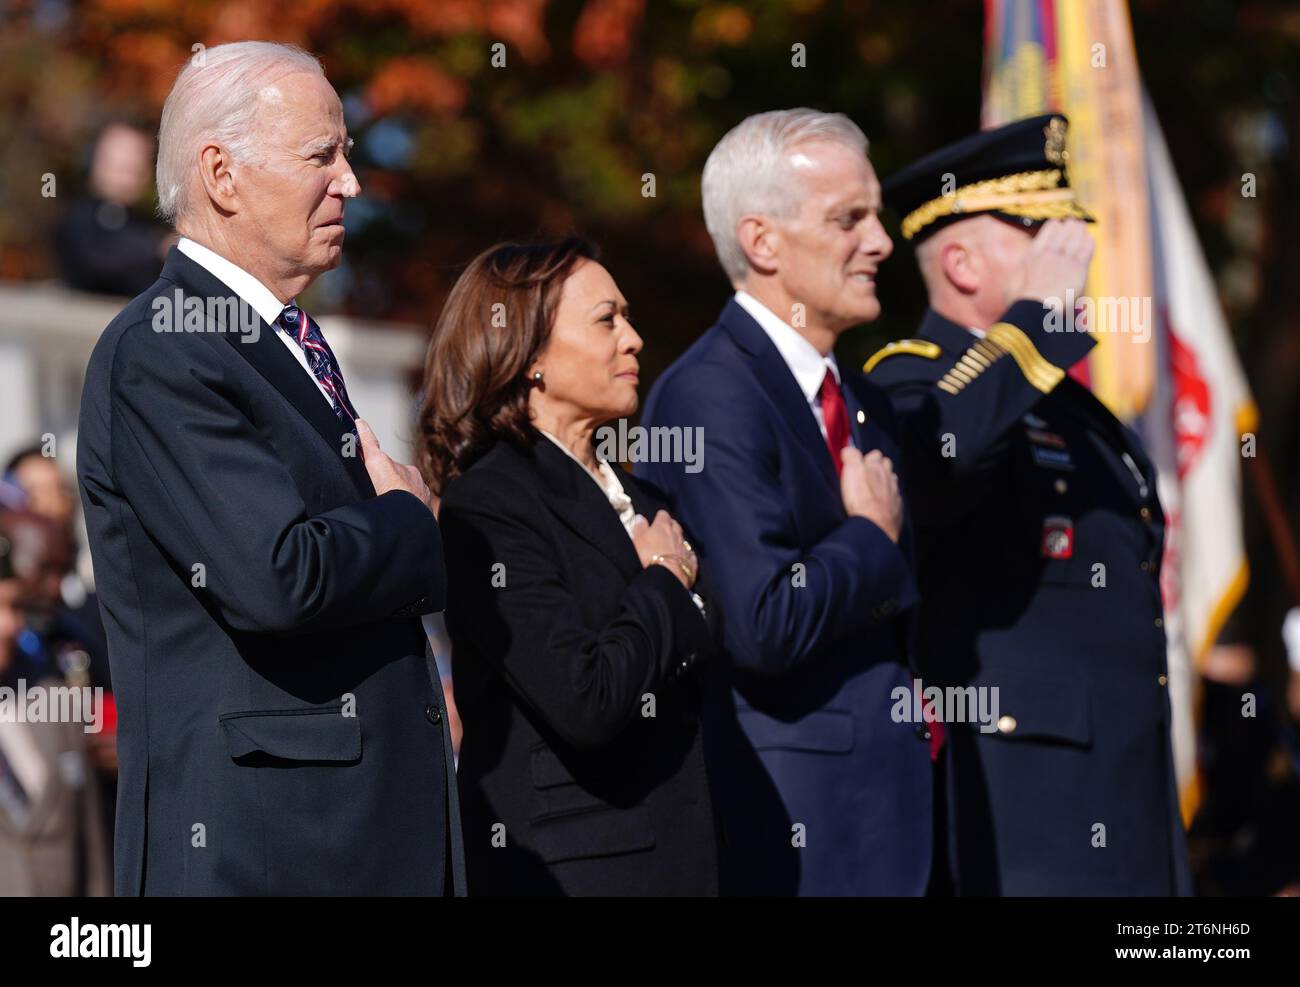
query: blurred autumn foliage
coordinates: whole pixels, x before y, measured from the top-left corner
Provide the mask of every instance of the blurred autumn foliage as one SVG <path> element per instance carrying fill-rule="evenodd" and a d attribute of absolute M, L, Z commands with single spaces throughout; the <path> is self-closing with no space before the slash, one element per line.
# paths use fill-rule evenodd
<path fill-rule="evenodd" d="M 22 138 L 0 148 L 5 184 L 0 203 L 0 277 L 34 278 L 53 274 L 47 238 L 60 202 L 39 195 L 41 176 L 52 172 L 64 188 L 75 188 L 84 173 L 86 146 L 103 120 L 126 116 L 152 130 L 175 73 L 197 46 L 251 37 L 294 42 L 318 54 L 345 104 L 364 199 L 350 206 L 346 265 L 320 281 L 315 305 L 429 325 L 459 265 L 495 239 L 577 228 L 596 238 L 637 309 L 652 373 L 713 315 L 726 291 L 699 214 L 698 172 L 717 137 L 747 113 L 777 106 L 810 104 L 846 110 L 888 147 L 912 153 L 935 135 L 958 133 L 977 120 L 981 10 L 968 0 L 937 3 L 923 19 L 898 3 L 804 1 L 748 3 L 510 0 L 308 0 L 304 2 L 198 2 L 178 5 L 162 0 L 93 0 L 79 4 L 29 2 L 8 5 L 0 48 L 0 123 Z M 927 76 L 942 66 L 951 89 L 939 91 Z M 901 157 L 885 152 L 876 163 L 893 166 Z M 949 28 L 937 35 L 927 28 L 936 18 Z"/>
<path fill-rule="evenodd" d="M 0 8 L 0 212 L 0 278 L 52 277 L 49 237 L 65 196 L 83 180 L 89 142 L 104 120 L 132 118 L 151 131 L 177 70 L 199 46 L 253 37 L 297 43 L 317 54 L 344 102 L 364 197 L 349 206 L 346 264 L 317 283 L 311 305 L 429 326 L 459 266 L 495 239 L 577 228 L 599 240 L 636 313 L 650 378 L 713 318 L 727 291 L 700 218 L 698 180 L 704 159 L 718 137 L 748 112 L 808 104 L 848 112 L 871 137 L 873 162 L 882 174 L 978 125 L 982 14 L 978 0 L 756 0 L 744 4 L 699 0 L 308 0 L 15 0 Z M 1288 306 L 1298 278 L 1280 276 L 1270 265 L 1298 263 L 1280 224 L 1297 216 L 1295 185 L 1300 12 L 1283 0 L 1133 0 L 1139 56 L 1240 337 L 1248 344 L 1258 325 L 1259 302 Z M 850 360 L 911 329 L 924 302 L 905 247 L 885 270 L 885 318 L 845 341 Z M 1259 171 L 1262 198 L 1242 202 L 1240 175 Z M 59 197 L 41 196 L 46 174 L 57 177 Z M 1282 202 L 1283 212 L 1259 208 L 1264 201 Z"/>

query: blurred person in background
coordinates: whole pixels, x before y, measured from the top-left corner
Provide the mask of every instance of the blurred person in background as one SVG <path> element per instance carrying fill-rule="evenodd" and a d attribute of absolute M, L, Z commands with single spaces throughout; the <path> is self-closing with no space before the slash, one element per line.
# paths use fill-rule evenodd
<path fill-rule="evenodd" d="M 46 455 L 41 444 L 32 444 L 13 454 L 5 467 L 4 478 L 22 492 L 24 508 L 50 521 L 51 538 L 59 540 L 58 549 L 50 554 L 52 568 L 42 586 L 39 628 L 47 639 L 74 642 L 86 651 L 89 659 L 88 673 L 93 684 L 111 691 L 111 680 L 102 621 L 94 594 L 82 581 L 75 564 L 77 550 L 75 528 L 77 504 L 71 485 L 53 456 Z M 61 566 L 56 584 L 54 565 Z"/>
<path fill-rule="evenodd" d="M 116 712 L 103 625 L 96 595 L 85 586 L 75 564 L 76 550 L 74 528 L 77 505 L 71 486 L 54 456 L 47 455 L 43 445 L 35 442 L 12 455 L 5 468 L 4 479 L 19 491 L 26 509 L 48 521 L 40 537 L 52 543 L 43 555 L 46 570 L 37 580 L 36 592 L 32 595 L 24 644 L 45 654 L 73 684 L 102 688 L 104 729 L 88 736 L 90 755 L 100 776 L 105 822 L 111 836 L 114 822 L 117 778 Z"/>
<path fill-rule="evenodd" d="M 46 455 L 41 444 L 33 444 L 24 447 L 11 456 L 4 469 L 4 478 L 23 492 L 28 509 L 68 528 L 72 525 L 76 507 L 76 501 L 70 485 L 60 469 L 54 456 Z"/>
<path fill-rule="evenodd" d="M 1283 632 L 1290 664 L 1283 679 L 1269 674 L 1253 647 L 1242 642 L 1246 623 L 1239 612 L 1231 617 L 1218 642 L 1207 654 L 1201 673 L 1198 742 L 1198 768 L 1203 795 L 1189 829 L 1188 840 L 1197 890 L 1200 895 L 1227 896 L 1300 895 L 1300 740 L 1296 705 L 1300 647 L 1300 615 Z"/>
<path fill-rule="evenodd" d="M 37 721 L 18 716 L 16 708 L 4 709 L 6 699 L 0 699 L 0 840 L 0 896 L 104 896 L 110 893 L 109 840 L 103 822 L 98 782 L 88 757 L 86 723 Z M 64 686 L 74 684 L 23 650 L 23 639 L 29 634 L 25 614 L 35 583 L 22 575 L 23 568 L 38 573 L 48 568 L 40 557 L 48 544 L 39 533 L 44 524 L 38 517 L 0 510 L 0 687 L 10 690 Z M 5 693 L 11 705 L 15 694 Z"/>
<path fill-rule="evenodd" d="M 28 678 L 51 674 L 63 674 L 63 641 L 53 634 L 51 617 L 60 603 L 59 587 L 70 556 L 70 545 L 60 529 L 47 518 L 26 509 L 6 511 L 0 524 L 10 545 L 10 562 L 14 576 L 22 585 L 22 601 L 25 612 L 23 633 L 17 638 L 17 661 Z M 84 661 L 74 671 L 83 672 L 88 663 Z"/>
<path fill-rule="evenodd" d="M 145 211 L 153 168 L 154 146 L 150 135 L 134 125 L 116 120 L 101 128 L 92 149 L 87 192 L 73 200 L 55 235 L 55 247 L 64 281 L 72 288 L 88 292 L 133 296 L 145 290 L 158 278 L 167 250 L 177 239 L 155 221 Z"/>
<path fill-rule="evenodd" d="M 420 464 L 440 502 L 449 580 L 447 620 L 452 640 L 453 683 L 464 730 L 459 769 L 469 891 L 476 895 L 711 895 L 717 892 L 717 839 L 700 729 L 700 664 L 712 651 L 713 607 L 695 592 L 700 565 L 680 526 L 650 489 L 600 456 L 594 434 L 603 424 L 636 413 L 640 338 L 629 320 L 627 303 L 589 243 L 571 238 L 560 242 L 494 246 L 473 261 L 454 285 L 428 349 L 420 421 Z"/>

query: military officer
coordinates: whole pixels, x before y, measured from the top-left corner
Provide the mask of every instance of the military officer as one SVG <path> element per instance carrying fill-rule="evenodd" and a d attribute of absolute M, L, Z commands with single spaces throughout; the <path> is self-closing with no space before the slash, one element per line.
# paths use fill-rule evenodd
<path fill-rule="evenodd" d="M 1137 436 L 1067 373 L 1096 342 L 1061 309 L 1081 294 L 1093 246 L 1084 211 L 1069 184 L 1065 118 L 1049 114 L 976 134 L 917 161 L 884 184 L 884 201 L 902 216 L 902 237 L 912 243 L 931 303 L 915 338 L 888 344 L 863 369 L 891 395 L 904 441 L 905 484 L 917 534 L 921 601 L 917 648 L 924 683 L 972 697 L 964 707 L 996 711 L 979 722 L 948 722 L 944 771 L 954 891 L 969 895 L 1164 895 L 1190 893 L 1190 882 L 1172 767 L 1165 635 L 1159 582 L 1163 529 L 1155 472 Z"/>

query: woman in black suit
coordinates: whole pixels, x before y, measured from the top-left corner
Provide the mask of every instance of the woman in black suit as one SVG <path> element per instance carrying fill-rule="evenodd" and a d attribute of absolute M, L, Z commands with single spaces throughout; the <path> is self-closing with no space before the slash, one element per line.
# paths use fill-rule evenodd
<path fill-rule="evenodd" d="M 717 891 L 717 839 L 701 744 L 698 666 L 713 650 L 709 606 L 695 590 L 699 562 L 677 523 L 645 486 L 597 456 L 597 428 L 636 412 L 640 339 L 628 320 L 627 303 L 588 243 L 573 238 L 562 242 L 497 246 L 480 255 L 459 278 L 435 329 L 426 366 L 421 413 L 420 463 L 432 490 L 441 495 L 440 521 L 449 580 L 447 622 L 452 640 L 454 693 L 464 730 L 458 770 L 470 894 L 707 895 Z"/>

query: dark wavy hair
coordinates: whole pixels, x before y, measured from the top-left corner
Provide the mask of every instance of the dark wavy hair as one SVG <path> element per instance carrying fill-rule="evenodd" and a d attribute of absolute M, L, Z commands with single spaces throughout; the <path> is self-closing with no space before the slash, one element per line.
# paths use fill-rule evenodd
<path fill-rule="evenodd" d="M 598 260 L 598 248 L 584 237 L 572 236 L 563 239 L 497 244 L 476 257 L 455 282 L 433 331 L 426 359 L 417 427 L 417 464 L 431 490 L 440 496 L 448 485 L 501 439 L 528 446 L 539 436 L 530 421 L 528 370 L 549 341 L 563 284 L 582 259 Z"/>

